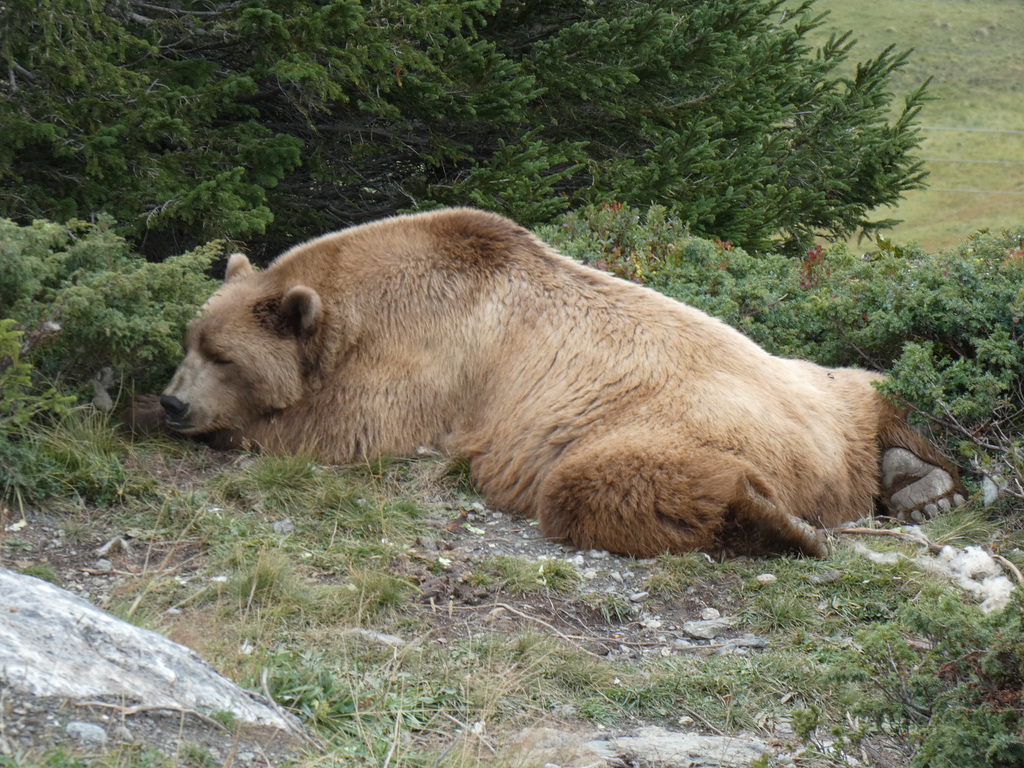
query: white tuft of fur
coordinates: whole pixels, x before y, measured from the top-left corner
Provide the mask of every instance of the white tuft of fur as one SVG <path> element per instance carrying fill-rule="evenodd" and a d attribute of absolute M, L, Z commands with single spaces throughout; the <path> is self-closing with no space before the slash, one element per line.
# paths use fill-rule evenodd
<path fill-rule="evenodd" d="M 986 613 L 1003 608 L 1008 604 L 1013 585 L 992 557 L 978 546 L 967 546 L 961 549 L 946 545 L 936 557 L 918 556 L 917 560 L 923 569 L 950 579 L 962 589 L 975 595 L 982 601 L 981 608 Z"/>
<path fill-rule="evenodd" d="M 858 541 L 854 541 L 852 544 L 853 549 L 859 554 L 865 557 L 873 563 L 889 565 L 895 564 L 905 556 L 894 552 L 884 553 L 875 551 Z"/>
<path fill-rule="evenodd" d="M 911 559 L 925 572 L 948 579 L 965 591 L 974 595 L 981 601 L 981 610 L 986 613 L 1004 608 L 1009 602 L 1014 586 L 995 560 L 979 546 L 969 546 L 958 548 L 947 545 L 935 556 L 924 552 Z M 854 541 L 851 546 L 857 553 L 878 564 L 894 564 L 907 556 L 897 553 L 883 553 L 872 550 L 860 542 Z M 920 530 L 915 528 L 914 533 L 924 538 Z"/>

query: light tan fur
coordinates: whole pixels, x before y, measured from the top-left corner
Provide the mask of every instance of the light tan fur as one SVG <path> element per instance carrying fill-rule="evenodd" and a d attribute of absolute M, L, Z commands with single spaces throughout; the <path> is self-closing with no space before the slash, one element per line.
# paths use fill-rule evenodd
<path fill-rule="evenodd" d="M 186 339 L 186 356 L 164 395 L 188 411 L 171 425 L 185 434 L 247 439 L 274 453 L 306 453 L 327 462 L 344 463 L 380 455 L 411 455 L 422 445 L 469 458 L 473 479 L 495 507 L 538 517 L 546 535 L 581 546 L 644 556 L 666 551 L 759 552 L 792 549 L 819 555 L 825 551 L 816 527 L 834 526 L 869 514 L 879 494 L 879 451 L 894 444 L 912 448 L 929 461 L 945 463 L 871 386 L 878 374 L 774 357 L 717 319 L 645 288 L 575 263 L 505 218 L 471 209 L 453 209 L 384 220 L 322 237 L 289 250 L 265 271 L 253 272 L 243 256 L 232 256 L 225 283 L 192 324 Z"/>

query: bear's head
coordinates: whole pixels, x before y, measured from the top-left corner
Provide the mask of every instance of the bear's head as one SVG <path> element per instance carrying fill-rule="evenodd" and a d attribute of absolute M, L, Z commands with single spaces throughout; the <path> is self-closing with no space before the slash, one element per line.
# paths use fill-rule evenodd
<path fill-rule="evenodd" d="M 294 405 L 306 392 L 310 371 L 316 367 L 316 342 L 324 317 L 323 303 L 316 291 L 302 284 L 285 285 L 274 271 L 255 272 L 244 255 L 236 253 L 229 258 L 225 280 L 190 325 L 184 341 L 185 357 L 160 399 L 170 428 L 187 435 L 200 435 L 218 431 L 243 429 L 252 418 Z"/>

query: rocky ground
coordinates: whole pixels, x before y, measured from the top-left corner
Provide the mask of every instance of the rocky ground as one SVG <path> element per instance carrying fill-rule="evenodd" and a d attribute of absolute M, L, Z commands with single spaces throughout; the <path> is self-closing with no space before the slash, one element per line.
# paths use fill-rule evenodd
<path fill-rule="evenodd" d="M 418 609 L 432 627 L 430 641 L 442 644 L 479 633 L 521 631 L 525 626 L 539 629 L 604 659 L 627 661 L 656 656 L 758 655 L 773 641 L 746 628 L 733 601 L 735 575 L 697 582 L 666 601 L 646 588 L 657 561 L 625 558 L 600 551 L 579 551 L 544 540 L 535 522 L 460 500 L 443 490 L 427 497 L 424 533 L 391 570 L 419 585 Z M 116 700 L 84 706 L 62 701 L 20 697 L 0 692 L 0 752 L 8 755 L 63 743 L 83 754 L 152 747 L 178 759 L 183 750 L 201 747 L 220 765 L 273 766 L 316 745 L 274 732 L 233 731 L 195 713 L 144 709 Z M 141 573 L 163 569 L 195 585 L 205 578 L 199 540 L 154 541 L 143 533 L 105 522 L 100 511 L 91 514 L 88 529 L 42 511 L 27 510 L 24 519 L 7 518 L 2 565 L 17 570 L 47 563 L 63 587 L 103 608 Z M 544 763 L 566 766 L 630 764 L 640 764 L 637 750 L 642 742 L 660 743 L 642 722 L 623 723 L 618 730 L 590 731 L 568 705 L 546 726 L 503 741 Z M 781 765 L 794 764 L 798 750 L 791 725 L 783 721 L 767 723 L 759 734 L 726 734 L 684 712 L 679 715 L 677 734 L 739 739 L 704 747 L 717 753 L 697 762 L 645 756 L 648 765 L 748 765 L 749 761 L 730 762 L 729 754 L 748 755 L 750 749 L 768 750 Z M 564 589 L 509 590 L 500 579 L 483 582 L 473 577 L 485 564 L 503 556 L 529 562 L 536 568 L 536 581 L 543 582 L 547 574 L 571 572 L 576 576 L 560 582 Z M 850 756 L 851 764 L 900 765 L 897 745 L 874 745 L 875 755 Z M 400 646 L 413 640 L 365 630 L 369 641 Z M 769 587 L 775 579 L 768 562 L 758 580 Z M 278 520 L 274 528 L 286 534 L 291 521 Z M 827 571 L 814 577 L 825 580 L 841 576 Z M 635 739 L 617 748 L 615 739 Z M 221 461 L 236 461 L 229 453 Z"/>

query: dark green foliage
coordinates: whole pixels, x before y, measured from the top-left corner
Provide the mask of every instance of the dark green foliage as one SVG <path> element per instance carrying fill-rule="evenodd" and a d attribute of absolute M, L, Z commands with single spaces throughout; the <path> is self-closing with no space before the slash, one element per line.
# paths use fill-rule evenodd
<path fill-rule="evenodd" d="M 112 231 L 113 222 L 103 216 L 95 225 L 73 220 L 64 226 L 40 221 L 24 228 L 0 218 L 0 312 L 28 332 L 32 362 L 45 376 L 64 379 L 65 385 L 86 382 L 101 366 L 112 366 L 122 386 L 153 392 L 163 386 L 177 362 L 186 325 L 216 285 L 204 273 L 223 248 L 216 242 L 156 265 L 131 252 L 123 239 Z"/>
<path fill-rule="evenodd" d="M 957 766 L 1008 768 L 1024 764 L 1024 704 L 1021 697 L 1024 684 L 1024 630 L 1020 624 L 1024 600 L 1018 587 L 1008 608 L 986 615 L 951 589 L 932 584 L 901 610 L 903 627 L 931 643 L 908 644 L 906 636 L 890 623 L 859 633 L 856 652 L 849 654 L 850 669 L 858 669 L 872 684 L 872 692 L 861 701 L 861 714 L 907 720 L 911 735 L 919 746 L 912 764 L 918 768 L 950 768 Z"/>
<path fill-rule="evenodd" d="M 0 72 L 0 217 L 64 220 L 106 211 L 116 217 L 139 249 L 161 258 L 218 237 L 248 239 L 258 256 L 269 257 L 296 240 L 405 209 L 469 203 L 505 213 L 530 226 L 562 210 L 605 199 L 667 206 L 693 229 L 759 248 L 776 237 L 806 243 L 815 233 L 846 234 L 868 224 L 869 212 L 919 185 L 923 175 L 912 155 L 919 140 L 913 123 L 923 96 L 916 93 L 894 119 L 888 83 L 906 56 L 889 51 L 859 65 L 853 78 L 840 77 L 836 68 L 850 56 L 852 40 L 842 36 L 813 51 L 804 39 L 821 22 L 808 3 L 794 5 L 778 0 L 660 0 L 642 3 L 631 0 L 468 0 L 458 3 L 400 0 L 383 4 L 357 0 L 240 0 L 96 3 L 92 0 L 13 2 L 0 8 L 5 43 Z"/>
<path fill-rule="evenodd" d="M 111 220 L 101 216 L 95 225 L 73 220 L 64 225 L 38 221 L 24 228 L 0 218 L 0 497 L 32 498 L 46 496 L 63 487 L 85 499 L 111 502 L 133 488 L 117 449 L 102 444 L 110 438 L 108 426 L 81 414 L 64 420 L 52 419 L 45 428 L 30 421 L 63 415 L 78 396 L 87 401 L 94 395 L 87 382 L 105 366 L 113 370 L 110 397 L 124 400 L 135 391 L 160 391 L 179 359 L 185 327 L 215 285 L 204 273 L 222 248 L 215 243 L 155 265 L 130 252 L 123 238 L 114 234 Z"/>
<path fill-rule="evenodd" d="M 48 469 L 50 463 L 33 441 L 24 440 L 27 425 L 38 415 L 60 414 L 66 412 L 72 398 L 60 395 L 51 387 L 36 387 L 33 382 L 33 366 L 23 358 L 24 333 L 16 329 L 14 321 L 8 318 L 0 318 L 0 502 L 10 495 L 17 496 L 20 503 L 23 494 L 30 496 L 35 492 L 45 494 L 53 491 L 56 486 Z"/>

